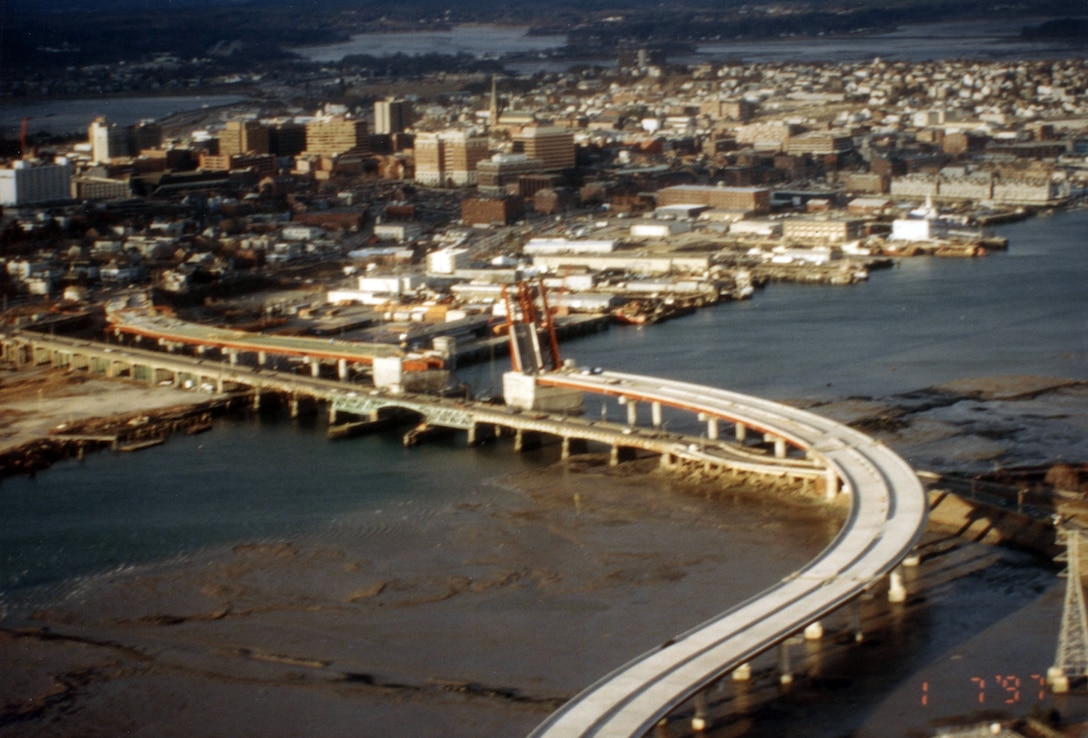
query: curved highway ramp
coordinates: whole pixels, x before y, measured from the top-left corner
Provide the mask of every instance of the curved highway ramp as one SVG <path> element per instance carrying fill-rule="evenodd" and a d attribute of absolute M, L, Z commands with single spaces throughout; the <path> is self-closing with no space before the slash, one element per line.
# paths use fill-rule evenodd
<path fill-rule="evenodd" d="M 777 434 L 826 465 L 852 499 L 847 521 L 833 542 L 810 563 L 754 597 L 624 665 L 581 692 L 532 732 L 531 738 L 604 737 L 638 737 L 704 687 L 855 598 L 878 578 L 890 572 L 908 555 L 926 526 L 928 505 L 924 488 L 912 469 L 899 456 L 871 438 L 837 422 L 781 404 L 733 392 L 643 376 L 606 372 L 596 375 L 554 373 L 541 376 L 537 381 L 683 408 Z"/>

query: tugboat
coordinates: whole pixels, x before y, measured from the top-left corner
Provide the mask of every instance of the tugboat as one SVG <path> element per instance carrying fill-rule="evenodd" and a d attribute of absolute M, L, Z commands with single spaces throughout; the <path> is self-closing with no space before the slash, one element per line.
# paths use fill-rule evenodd
<path fill-rule="evenodd" d="M 689 302 L 682 302 L 669 298 L 663 301 L 659 300 L 635 300 L 627 303 L 612 312 L 613 319 L 619 323 L 639 326 L 656 323 L 692 313 L 696 310 L 696 305 Z"/>

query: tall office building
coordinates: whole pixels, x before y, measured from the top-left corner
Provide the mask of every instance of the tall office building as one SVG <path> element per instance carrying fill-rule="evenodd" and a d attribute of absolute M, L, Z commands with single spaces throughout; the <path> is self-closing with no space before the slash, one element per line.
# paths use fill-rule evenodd
<path fill-rule="evenodd" d="M 104 117 L 98 117 L 89 125 L 88 136 L 92 151 L 92 158 L 95 163 L 109 163 L 113 158 L 135 156 L 143 150 L 158 148 L 162 142 L 162 130 L 159 124 L 149 121 L 143 121 L 128 127 L 120 127 L 115 123 L 111 123 Z"/>
<path fill-rule="evenodd" d="M 163 138 L 161 124 L 151 120 L 143 120 L 127 128 L 126 135 L 130 155 L 138 157 L 144 150 L 157 149 L 162 145 Z"/>
<path fill-rule="evenodd" d="M 573 130 L 549 126 L 531 126 L 524 128 L 521 132 L 514 135 L 515 151 L 519 150 L 531 159 L 541 160 L 545 171 L 554 171 L 574 167 L 576 160 L 576 155 Z"/>
<path fill-rule="evenodd" d="M 229 120 L 219 135 L 219 155 L 232 156 L 250 153 L 259 154 L 270 154 L 269 133 L 268 127 L 256 120 Z"/>
<path fill-rule="evenodd" d="M 374 107 L 374 133 L 385 135 L 405 132 L 412 124 L 413 111 L 409 102 L 401 99 L 376 100 Z"/>
<path fill-rule="evenodd" d="M 415 137 L 415 180 L 423 184 L 433 186 L 455 185 L 460 186 L 477 184 L 477 164 L 488 158 L 490 151 L 488 137 L 457 130 L 448 130 L 435 133 L 421 133 Z"/>
<path fill-rule="evenodd" d="M 278 156 L 294 156 L 306 150 L 306 125 L 292 120 L 284 120 L 273 123 L 269 129 L 269 152 Z"/>
<path fill-rule="evenodd" d="M 365 121 L 336 115 L 323 117 L 306 124 L 306 151 L 312 154 L 331 156 L 348 152 L 370 154 L 370 147 L 368 129 Z"/>
<path fill-rule="evenodd" d="M 105 117 L 98 117 L 93 120 L 88 130 L 88 136 L 92 150 L 92 158 L 95 163 L 109 163 L 114 157 L 121 157 L 129 155 L 125 130 L 114 123 L 109 123 Z"/>
<path fill-rule="evenodd" d="M 0 206 L 17 206 L 67 200 L 71 199 L 70 186 L 73 171 L 70 163 L 65 159 L 59 159 L 54 163 L 43 163 L 26 160 L 15 161 L 11 168 L 0 169 Z"/>

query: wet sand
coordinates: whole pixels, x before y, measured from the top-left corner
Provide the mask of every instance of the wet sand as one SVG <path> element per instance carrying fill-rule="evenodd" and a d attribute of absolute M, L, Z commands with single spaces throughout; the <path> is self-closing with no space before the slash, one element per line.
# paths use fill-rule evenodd
<path fill-rule="evenodd" d="M 141 413 L 151 413 L 175 408 L 196 407 L 206 402 L 210 396 L 172 387 L 148 386 L 126 381 L 87 377 L 81 374 L 39 368 L 0 373 L 0 455 L 48 437 L 59 430 L 92 420 Z"/>
<path fill-rule="evenodd" d="M 693 495 L 651 471 L 657 461 L 635 463 L 611 474 L 604 459 L 593 455 L 557 469 L 542 469 L 512 477 L 483 504 L 450 507 L 414 532 L 354 538 L 346 529 L 327 537 L 246 545 L 88 581 L 50 608 L 19 618 L 28 630 L 7 631 L 0 645 L 0 667 L 6 675 L 4 719 L 7 735 L 152 735 L 432 735 L 473 736 L 524 735 L 573 692 L 624 661 L 705 619 L 795 569 L 826 545 L 837 527 L 814 502 L 799 498 L 752 497 L 753 489 Z"/>
<path fill-rule="evenodd" d="M 343 526 L 320 536 L 249 543 L 80 581 L 65 596 L 34 612 L 8 612 L 0 636 L 0 734 L 7 736 L 183 735 L 524 736 L 564 699 L 625 661 L 740 601 L 811 559 L 832 538 L 840 522 L 818 502 L 767 488 L 729 488 L 680 482 L 655 471 L 655 461 L 635 462 L 611 470 L 600 456 L 588 456 L 511 477 L 477 502 L 448 505 L 411 528 L 362 533 Z M 864 606 L 869 637 L 854 647 L 845 615 L 829 618 L 821 647 L 796 646 L 797 688 L 783 695 L 774 684 L 773 658 L 765 656 L 750 687 L 723 686 L 711 700 L 717 719 L 713 735 L 914 735 L 931 720 L 918 707 L 923 682 L 958 696 L 966 715 L 978 710 L 970 674 L 1046 670 L 1054 646 L 1062 594 L 1051 569 L 1032 557 L 934 531 L 928 538 L 907 606 L 889 609 L 878 586 Z M 1029 392 L 977 395 L 978 385 L 957 389 L 952 402 L 944 389 L 882 401 L 855 399 L 813 409 L 853 415 L 853 421 L 898 415 L 881 433 L 915 449 L 913 461 L 947 459 L 957 433 L 931 434 L 926 422 L 966 401 L 999 408 L 991 418 L 1041 415 L 1053 440 L 1083 421 L 1084 387 L 1033 383 Z M 1070 431 L 1068 447 L 1049 446 L 1070 458 L 1082 449 Z M 1030 707 L 1026 700 L 999 709 L 1024 715 Z M 684 717 L 671 721 L 673 734 L 683 734 Z M 990 464 L 970 449 L 964 457 Z"/>

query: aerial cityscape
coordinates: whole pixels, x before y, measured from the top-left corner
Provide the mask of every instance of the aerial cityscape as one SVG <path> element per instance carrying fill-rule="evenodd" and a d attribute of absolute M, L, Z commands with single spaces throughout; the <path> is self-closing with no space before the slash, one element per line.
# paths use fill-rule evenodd
<path fill-rule="evenodd" d="M 870 6 L 792 3 L 462 8 L 426 3 L 179 2 L 167 9 L 124 0 L 98 9 L 58 0 L 0 18 L 0 665 L 0 736 L 153 735 L 754 736 L 1082 735 L 1088 722 L 1088 623 L 1077 554 L 1088 483 L 1088 252 L 1088 61 L 1088 23 L 1075 3 Z"/>

